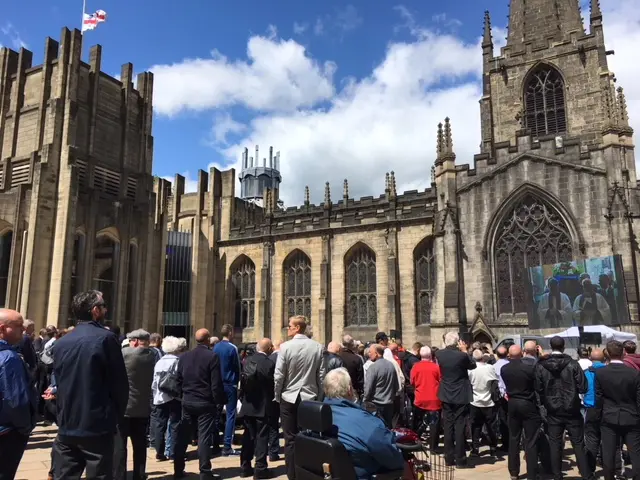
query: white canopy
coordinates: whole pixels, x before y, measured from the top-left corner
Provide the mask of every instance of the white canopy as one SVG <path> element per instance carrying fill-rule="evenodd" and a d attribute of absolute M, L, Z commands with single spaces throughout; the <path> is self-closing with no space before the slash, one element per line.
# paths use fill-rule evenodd
<path fill-rule="evenodd" d="M 634 334 L 624 332 L 613 329 L 604 325 L 597 325 L 593 326 L 584 326 L 584 332 L 601 333 L 603 343 L 612 340 L 617 340 L 622 342 L 629 340 L 637 342 L 637 336 Z M 556 336 L 565 337 L 563 338 L 574 337 L 579 338 L 579 328 L 574 326 L 564 331 L 558 333 L 547 335 L 544 337 L 549 338 Z"/>

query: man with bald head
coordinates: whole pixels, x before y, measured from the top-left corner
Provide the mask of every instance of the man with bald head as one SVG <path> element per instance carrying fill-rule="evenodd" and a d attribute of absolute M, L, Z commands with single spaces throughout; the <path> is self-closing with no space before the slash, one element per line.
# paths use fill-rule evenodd
<path fill-rule="evenodd" d="M 522 348 L 518 345 L 512 345 L 509 349 L 508 354 L 510 361 L 502 367 L 501 372 L 508 399 L 508 424 L 510 436 L 508 458 L 508 469 L 512 479 L 518 478 L 520 471 L 520 457 L 519 446 L 521 435 L 524 430 L 524 448 L 526 456 L 527 470 L 527 478 L 531 480 L 536 479 L 538 464 L 538 436 L 541 424 L 541 419 L 536 401 L 535 388 L 535 366 L 529 362 L 524 362 L 522 358 Z"/>
<path fill-rule="evenodd" d="M 36 396 L 27 366 L 15 349 L 23 337 L 23 317 L 17 311 L 6 309 L 0 309 L 0 399 L 1 403 L 0 410 L 0 478 L 13 479 L 25 450 L 29 436 L 35 426 Z"/>
<path fill-rule="evenodd" d="M 364 388 L 364 373 L 362 357 L 358 356 L 356 343 L 351 335 L 344 335 L 342 339 L 342 348 L 338 354 L 342 360 L 345 367 L 349 373 L 353 388 L 358 396 L 359 397 L 363 394 Z"/>
<path fill-rule="evenodd" d="M 242 405 L 241 414 L 244 419 L 245 430 L 242 440 L 241 460 L 242 476 L 247 477 L 252 476 L 257 479 L 272 477 L 267 462 L 270 429 L 277 426 L 277 410 L 274 399 L 274 382 L 275 364 L 269 357 L 273 348 L 271 340 L 263 337 L 256 345 L 256 354 L 247 358 L 242 375 L 241 390 Z M 255 453 L 255 470 L 251 463 Z"/>
<path fill-rule="evenodd" d="M 221 405 L 226 403 L 219 357 L 209 348 L 210 334 L 207 329 L 200 329 L 195 333 L 196 346 L 193 350 L 183 353 L 179 358 L 177 372 L 183 395 L 182 402 L 182 418 L 175 448 L 174 471 L 174 478 L 184 478 L 185 458 L 186 449 L 190 439 L 192 423 L 197 423 L 198 433 L 198 449 L 200 478 L 220 478 L 212 473 L 211 458 L 212 441 L 216 415 L 216 405 Z"/>
<path fill-rule="evenodd" d="M 330 342 L 327 347 L 326 351 L 324 353 L 324 358 L 325 374 L 334 369 L 344 367 L 343 359 L 337 354 L 340 352 L 340 344 L 336 342 Z"/>

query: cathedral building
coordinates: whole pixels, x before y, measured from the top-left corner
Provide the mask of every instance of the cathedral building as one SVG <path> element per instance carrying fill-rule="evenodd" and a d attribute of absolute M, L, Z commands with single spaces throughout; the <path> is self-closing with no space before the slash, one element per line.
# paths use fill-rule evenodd
<path fill-rule="evenodd" d="M 629 310 L 627 330 L 638 331 L 638 249 L 634 219 L 640 214 L 633 141 L 624 94 L 608 67 L 602 14 L 597 0 L 591 1 L 589 34 L 585 32 L 577 0 L 511 0 L 507 45 L 495 52 L 488 12 L 484 20 L 480 150 L 469 164 L 456 159 L 454 142 L 455 126 L 446 118 L 434 131 L 438 139 L 431 172 L 425 167 L 426 190 L 398 193 L 394 172 L 387 173 L 385 193 L 376 197 L 351 198 L 347 180 L 336 189 L 326 183 L 323 201 L 315 205 L 306 188 L 303 205 L 284 209 L 279 201 L 280 163 L 279 154 L 243 153 L 241 171 L 198 171 L 197 192 L 185 193 L 185 179 L 178 174 L 172 183 L 152 177 L 152 74 L 142 73 L 133 89 L 130 64 L 124 65 L 120 81 L 100 73 L 100 46 L 92 48 L 89 65 L 80 60 L 80 33 L 64 30 L 60 45 L 48 39 L 44 65 L 31 67 L 31 53 L 3 50 L 0 60 L 0 300 L 38 322 L 67 324 L 70 295 L 91 286 L 105 291 L 112 321 L 127 329 L 138 327 L 185 336 L 201 326 L 216 331 L 225 323 L 233 323 L 242 341 L 285 337 L 288 317 L 298 313 L 309 317 L 314 338 L 325 343 L 346 333 L 368 341 L 379 331 L 395 331 L 407 341 L 420 340 L 439 345 L 444 331 L 460 329 L 483 341 L 495 341 L 502 335 L 529 331 L 530 296 L 524 282 L 528 267 L 617 255 L 624 269 L 618 284 Z"/>

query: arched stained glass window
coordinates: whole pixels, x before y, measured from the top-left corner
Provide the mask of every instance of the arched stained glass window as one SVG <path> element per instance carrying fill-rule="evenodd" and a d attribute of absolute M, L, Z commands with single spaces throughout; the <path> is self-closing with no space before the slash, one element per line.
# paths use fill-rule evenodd
<path fill-rule="evenodd" d="M 243 255 L 237 259 L 231 269 L 231 278 L 235 293 L 235 317 L 234 324 L 236 328 L 250 328 L 254 327 L 255 321 L 255 264 L 247 257 Z"/>
<path fill-rule="evenodd" d="M 290 317 L 300 315 L 306 317 L 309 322 L 311 318 L 311 262 L 308 256 L 300 250 L 295 250 L 285 259 L 284 266 L 284 302 L 285 306 L 284 311 L 285 318 L 284 319 L 285 324 Z"/>
<path fill-rule="evenodd" d="M 415 248 L 414 253 L 415 283 L 416 318 L 419 325 L 431 324 L 431 315 L 436 282 L 436 268 L 432 238 L 426 238 Z"/>
<path fill-rule="evenodd" d="M 376 257 L 373 251 L 364 244 L 356 244 L 345 257 L 346 298 L 346 326 L 376 326 L 378 322 L 377 315 Z"/>
<path fill-rule="evenodd" d="M 566 132 L 567 126 L 565 100 L 563 79 L 558 71 L 552 67 L 544 65 L 538 68 L 531 73 L 525 85 L 524 95 L 525 125 L 531 132 L 533 136 L 540 136 Z"/>
<path fill-rule="evenodd" d="M 570 234 L 564 221 L 554 209 L 541 200 L 531 195 L 527 195 L 518 202 L 498 227 L 494 250 L 494 260 L 496 279 L 498 307 L 498 314 L 513 313 L 522 313 L 527 311 L 525 288 L 526 269 L 533 266 L 553 264 L 572 260 L 572 243 Z"/>

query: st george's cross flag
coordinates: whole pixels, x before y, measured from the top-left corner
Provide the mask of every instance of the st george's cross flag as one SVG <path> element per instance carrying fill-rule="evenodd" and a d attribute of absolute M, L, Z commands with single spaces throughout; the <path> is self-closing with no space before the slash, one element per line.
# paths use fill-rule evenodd
<path fill-rule="evenodd" d="M 104 10 L 98 10 L 92 14 L 83 13 L 82 32 L 95 29 L 98 25 L 98 24 L 106 21 L 107 15 Z"/>

